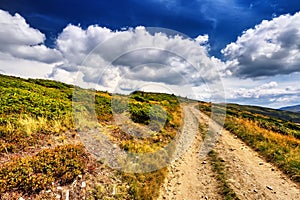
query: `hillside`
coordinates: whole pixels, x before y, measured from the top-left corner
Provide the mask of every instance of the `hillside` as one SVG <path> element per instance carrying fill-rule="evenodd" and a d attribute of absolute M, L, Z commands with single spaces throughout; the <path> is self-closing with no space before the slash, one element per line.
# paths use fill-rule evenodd
<path fill-rule="evenodd" d="M 168 143 L 176 134 L 180 125 L 180 113 L 179 102 L 175 96 L 155 93 L 149 94 L 137 92 L 128 97 L 116 95 L 112 97 L 109 93 L 91 90 L 76 89 L 70 85 L 48 80 L 24 79 L 0 75 L 1 100 L 0 105 L 0 154 L 0 191 L 2 199 L 17 199 L 21 196 L 26 197 L 45 199 L 50 199 L 60 195 L 65 195 L 67 190 L 71 199 L 81 199 L 83 195 L 91 199 L 107 198 L 132 199 L 136 197 L 153 196 L 158 192 L 154 190 L 159 186 L 159 179 L 164 179 L 165 169 L 156 170 L 147 174 L 128 174 L 110 168 L 106 162 L 85 149 L 87 142 L 83 145 L 78 133 L 88 131 L 89 116 L 95 113 L 99 125 L 112 142 L 128 152 L 148 152 L 163 146 Z M 131 118 L 133 127 L 141 127 L 146 126 L 158 133 L 145 137 L 139 137 L 132 141 L 132 135 L 124 133 L 123 128 L 114 123 L 113 114 L 122 114 Z M 88 123 L 78 124 L 78 116 L 74 112 L 85 118 Z M 89 97 L 93 97 L 95 110 L 90 110 Z M 122 194 L 112 194 L 111 189 L 122 191 Z M 77 182 L 77 186 L 71 190 L 71 185 Z M 151 110 L 151 105 L 158 105 Z M 165 122 L 161 127 L 161 119 Z M 110 105 L 114 101 L 114 108 Z"/>
<path fill-rule="evenodd" d="M 230 109 L 233 109 L 233 112 L 235 112 L 239 110 L 242 111 L 247 111 L 252 113 L 259 114 L 271 117 L 272 118 L 280 119 L 285 121 L 289 121 L 293 122 L 300 123 L 300 115 L 299 113 L 291 112 L 291 110 L 287 110 L 279 109 L 281 110 L 275 109 L 262 107 L 245 105 L 231 104 L 227 104 L 227 112 L 230 112 Z"/>
<path fill-rule="evenodd" d="M 280 110 L 284 110 L 294 112 L 300 112 L 300 105 L 297 105 L 293 106 L 289 106 L 280 108 Z"/>
<path fill-rule="evenodd" d="M 182 199 L 185 195 L 193 193 L 191 199 L 223 199 L 243 199 L 253 195 L 253 191 L 249 192 L 250 185 L 257 185 L 255 198 L 278 199 L 286 191 L 285 197 L 289 199 L 298 199 L 299 195 L 300 159 L 299 155 L 300 133 L 299 114 L 290 112 L 257 107 L 228 104 L 227 109 L 222 105 L 217 105 L 214 119 L 218 121 L 219 114 L 227 110 L 223 133 L 220 133 L 218 125 L 214 125 L 213 134 L 219 133 L 220 139 L 215 148 L 205 157 L 198 158 L 198 147 L 205 143 L 212 133 L 207 131 L 211 112 L 211 104 L 187 99 L 168 94 L 135 92 L 127 96 L 92 90 L 87 90 L 51 80 L 25 79 L 0 75 L 0 190 L 1 199 L 64 199 L 146 199 L 169 198 Z M 274 169 L 263 178 L 257 177 L 261 172 L 254 166 L 243 166 L 250 155 L 252 160 L 263 163 L 264 169 Z M 239 166 L 255 177 L 251 183 L 244 181 L 251 178 L 243 175 L 247 172 L 229 170 L 233 166 Z M 272 179 L 274 192 L 265 187 L 263 179 Z M 284 187 L 280 185 L 282 181 L 275 177 L 285 177 Z M 250 149 L 246 157 L 240 148 Z"/>

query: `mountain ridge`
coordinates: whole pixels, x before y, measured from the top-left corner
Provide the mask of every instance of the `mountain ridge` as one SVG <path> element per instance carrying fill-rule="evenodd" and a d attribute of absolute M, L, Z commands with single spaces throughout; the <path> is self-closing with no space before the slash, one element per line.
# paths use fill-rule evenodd
<path fill-rule="evenodd" d="M 300 103 L 299 105 L 287 106 L 279 108 L 279 110 L 282 110 L 294 112 L 300 112 Z"/>

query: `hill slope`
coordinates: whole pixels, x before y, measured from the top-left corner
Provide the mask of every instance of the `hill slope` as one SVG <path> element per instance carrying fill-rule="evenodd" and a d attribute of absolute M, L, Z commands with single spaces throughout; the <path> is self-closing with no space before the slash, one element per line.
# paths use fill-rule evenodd
<path fill-rule="evenodd" d="M 300 105 L 297 105 L 293 106 L 289 106 L 280 108 L 280 110 L 284 110 L 294 112 L 300 112 Z"/>
<path fill-rule="evenodd" d="M 68 196 L 72 199 L 80 199 L 84 198 L 91 199 L 152 199 L 159 194 L 157 189 L 164 178 L 165 168 L 144 174 L 134 174 L 122 172 L 111 168 L 105 159 L 97 157 L 97 153 L 85 149 L 92 144 L 82 142 L 82 138 L 78 136 L 80 132 L 89 131 L 90 125 L 89 117 L 94 114 L 98 125 L 113 145 L 126 152 L 150 152 L 166 145 L 175 137 L 180 127 L 181 112 L 178 100 L 174 95 L 136 92 L 129 96 L 116 95 L 112 97 L 110 93 L 91 90 L 85 90 L 66 84 L 49 80 L 24 79 L 8 76 L 0 75 L 0 183 L 0 199 L 17 199 L 21 197 L 35 199 L 53 199 L 59 196 Z M 133 120 L 122 127 L 116 123 L 114 114 Z M 151 129 L 151 135 L 142 135 L 147 134 L 139 131 Z M 82 124 L 77 124 L 81 117 L 85 119 Z M 95 109 L 91 109 L 90 99 Z M 125 132 L 129 126 L 130 133 Z M 101 145 L 96 143 L 97 149 Z M 155 167 L 153 162 L 150 167 Z M 94 137 L 90 141 L 95 142 Z M 105 155 L 111 155 L 107 151 Z"/>
<path fill-rule="evenodd" d="M 234 104 L 230 104 L 230 103 L 226 105 L 228 109 L 227 108 L 227 112 L 230 112 L 230 109 L 233 109 L 235 113 L 236 112 L 239 110 L 242 111 L 248 111 L 255 114 L 259 114 L 271 117 L 271 118 L 275 118 L 280 119 L 286 121 L 288 121 L 300 123 L 300 115 L 299 113 L 291 112 L 291 110 L 281 110 L 269 108 L 262 107 L 256 106 L 242 105 Z"/>

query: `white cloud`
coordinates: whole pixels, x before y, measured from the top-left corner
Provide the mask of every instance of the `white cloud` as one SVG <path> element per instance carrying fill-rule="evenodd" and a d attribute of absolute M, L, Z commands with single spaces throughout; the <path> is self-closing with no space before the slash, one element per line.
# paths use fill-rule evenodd
<path fill-rule="evenodd" d="M 96 25 L 92 25 L 84 29 L 79 26 L 71 25 L 66 26 L 56 39 L 54 48 L 48 48 L 44 43 L 45 39 L 45 35 L 38 30 L 30 26 L 23 17 L 18 14 L 12 15 L 5 11 L 0 10 L 0 22 L 1 26 L 0 35 L 0 67 L 1 73 L 26 77 L 33 77 L 50 78 L 69 83 L 78 84 L 84 87 L 91 87 L 103 90 L 115 91 L 119 89 L 127 91 L 139 88 L 142 85 L 148 85 L 147 90 L 151 88 L 156 91 L 160 86 L 166 88 L 173 88 L 173 93 L 192 96 L 192 87 L 197 87 L 209 82 L 219 81 L 218 67 L 223 64 L 219 59 L 208 56 L 209 40 L 208 35 L 200 35 L 194 40 L 179 35 L 175 32 L 168 35 L 164 33 L 165 30 L 153 32 L 148 30 L 144 27 L 140 26 L 119 31 L 114 31 L 107 28 Z"/>
<path fill-rule="evenodd" d="M 201 45 L 206 44 L 209 42 L 209 37 L 206 33 L 206 35 L 200 35 L 194 39 Z"/>
<path fill-rule="evenodd" d="M 244 104 L 257 105 L 275 108 L 279 108 L 288 105 L 292 105 L 299 104 L 300 98 L 299 74 L 295 73 L 291 75 L 284 75 L 275 78 L 271 77 L 266 78 L 262 79 L 240 79 L 233 77 L 224 79 L 224 83 L 226 94 L 226 98 L 228 102 L 231 102 Z"/>
<path fill-rule="evenodd" d="M 198 36 L 196 40 L 187 39 L 178 35 L 173 36 L 169 36 L 161 32 L 150 34 L 145 27 L 141 26 L 120 31 L 113 31 L 107 28 L 91 25 L 85 30 L 78 26 L 68 25 L 59 36 L 56 43 L 58 49 L 62 54 L 64 58 L 64 63 L 56 67 L 51 75 L 55 78 L 61 70 L 69 72 L 80 71 L 83 75 L 83 81 L 90 83 L 97 83 L 108 88 L 109 90 L 113 90 L 118 86 L 120 81 L 125 83 L 127 90 L 128 82 L 140 83 L 144 82 L 183 86 L 184 85 L 198 86 L 208 82 L 219 81 L 218 67 L 224 64 L 218 59 L 208 55 L 208 35 Z"/>
<path fill-rule="evenodd" d="M 293 15 L 282 15 L 269 21 L 265 20 L 255 27 L 244 32 L 236 41 L 226 46 L 227 47 L 221 51 L 228 58 L 227 65 L 227 74 L 232 74 L 238 77 L 245 78 L 250 78 L 288 74 L 300 71 L 300 12 Z"/>
<path fill-rule="evenodd" d="M 31 27 L 26 22 L 24 18 L 18 14 L 16 14 L 13 16 L 6 11 L 0 10 L 0 24 L 1 28 L 0 33 L 0 53 L 10 55 L 18 59 L 22 59 L 29 60 L 38 61 L 49 64 L 57 62 L 61 60 L 60 52 L 54 49 L 50 49 L 43 44 L 45 39 L 45 35 L 38 30 Z"/>
<path fill-rule="evenodd" d="M 9 75 L 12 75 L 27 78 L 48 78 L 47 74 L 51 73 L 52 70 L 55 66 L 55 64 L 49 64 L 42 62 L 32 60 L 28 60 L 12 57 L 12 56 L 8 54 L 4 54 L 0 52 L 0 69 L 1 73 Z"/>
<path fill-rule="evenodd" d="M 13 16 L 8 13 L 8 12 L 1 10 L 0 11 L 0 25 L 1 23 L 0 40 L 1 44 L 6 44 L 10 45 L 14 44 L 19 45 L 29 45 L 42 43 L 44 41 L 45 37 L 39 30 L 31 28 L 26 22 L 24 18 L 18 14 L 17 13 Z"/>
<path fill-rule="evenodd" d="M 230 93 L 232 98 L 241 98 L 239 97 L 246 98 L 259 98 L 264 96 L 280 94 L 286 90 L 279 89 L 277 88 L 278 84 L 275 82 L 270 82 L 261 85 L 254 88 L 249 89 L 245 88 L 240 88 Z"/>

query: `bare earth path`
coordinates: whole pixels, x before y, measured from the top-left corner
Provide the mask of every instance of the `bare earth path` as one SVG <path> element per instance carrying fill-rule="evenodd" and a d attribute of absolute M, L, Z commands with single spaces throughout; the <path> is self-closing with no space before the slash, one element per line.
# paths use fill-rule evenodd
<path fill-rule="evenodd" d="M 285 175 L 275 167 L 261 158 L 258 154 L 239 139 L 237 138 L 231 133 L 223 129 L 222 134 L 219 139 L 215 149 L 224 160 L 227 168 L 227 177 L 232 189 L 234 190 L 240 199 L 256 199 L 289 200 L 300 200 L 300 188 Z M 207 116 L 198 111 L 203 120 L 199 123 L 207 123 L 209 119 Z M 217 129 L 218 125 L 213 123 L 214 128 Z"/>
<path fill-rule="evenodd" d="M 218 184 L 215 178 L 211 167 L 207 162 L 199 158 L 199 152 L 202 141 L 202 139 L 198 130 L 198 126 L 197 121 L 194 120 L 195 118 L 190 110 L 191 108 L 187 108 L 185 111 L 185 122 L 183 132 L 187 131 L 189 133 L 184 133 L 184 135 L 194 132 L 198 133 L 195 137 L 189 149 L 178 159 L 169 167 L 169 173 L 165 180 L 160 192 L 159 200 L 164 199 L 196 200 L 203 199 L 222 199 L 222 197 L 218 191 Z"/>
<path fill-rule="evenodd" d="M 258 153 L 251 149 L 243 142 L 228 131 L 223 130 L 214 149 L 225 162 L 227 178 L 231 188 L 233 189 L 240 199 L 245 199 L 256 200 L 260 199 L 281 200 L 300 200 L 300 188 L 285 175 L 275 167 L 261 158 Z M 170 166 L 170 172 L 161 188 L 160 197 L 157 199 L 187 199 L 191 200 L 195 199 L 223 199 L 218 190 L 218 183 L 214 177 L 215 175 L 209 163 L 199 158 L 199 148 L 202 142 L 201 137 L 198 133 L 195 139 L 187 152 Z M 207 124 L 210 118 L 192 107 L 185 110 L 185 126 L 184 130 L 188 132 L 193 132 L 190 127 L 196 127 L 191 123 L 197 123 L 192 119 L 195 115 L 201 124 Z M 212 123 L 213 130 L 219 130 L 220 128 L 217 124 Z"/>

